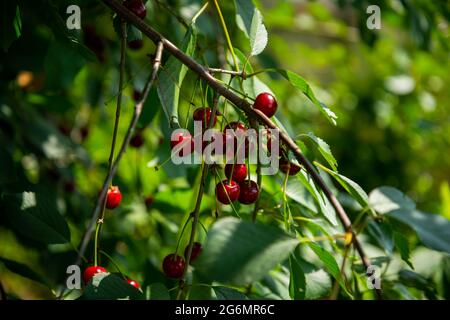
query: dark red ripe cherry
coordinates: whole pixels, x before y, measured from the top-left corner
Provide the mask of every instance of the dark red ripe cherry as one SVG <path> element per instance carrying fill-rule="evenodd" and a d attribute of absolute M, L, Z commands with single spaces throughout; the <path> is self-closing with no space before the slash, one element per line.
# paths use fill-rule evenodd
<path fill-rule="evenodd" d="M 130 279 L 127 279 L 127 283 L 136 288 L 136 289 L 140 289 L 140 286 L 138 282 L 134 280 Z"/>
<path fill-rule="evenodd" d="M 241 183 L 240 184 L 240 189 L 239 202 L 243 204 L 250 204 L 254 203 L 257 199 L 259 194 L 259 189 L 257 183 L 251 180 L 249 181 L 247 180 Z"/>
<path fill-rule="evenodd" d="M 141 99 L 142 95 L 142 94 L 139 90 L 135 89 L 133 91 L 133 99 L 136 103 L 137 102 Z"/>
<path fill-rule="evenodd" d="M 247 168 L 245 164 L 226 164 L 225 169 L 225 174 L 227 178 L 235 181 L 239 183 L 245 180 L 245 179 L 247 175 Z"/>
<path fill-rule="evenodd" d="M 279 165 L 280 171 L 291 176 L 296 174 L 300 171 L 301 167 L 293 163 L 292 163 L 285 159 L 280 159 Z"/>
<path fill-rule="evenodd" d="M 154 199 L 153 196 L 149 195 L 151 196 L 147 196 L 145 199 L 145 204 L 148 210 L 149 207 L 150 208 L 153 203 Z"/>
<path fill-rule="evenodd" d="M 171 141 L 171 147 L 173 150 L 176 146 L 176 151 L 178 151 L 178 156 L 182 157 L 191 153 L 194 149 L 194 140 L 190 134 L 186 132 L 180 132 L 173 137 Z M 185 154 L 184 148 L 187 148 L 190 143 L 190 150 Z"/>
<path fill-rule="evenodd" d="M 73 180 L 69 180 L 64 182 L 64 189 L 67 193 L 71 193 L 75 192 L 76 186 L 74 181 Z"/>
<path fill-rule="evenodd" d="M 96 273 L 106 273 L 107 271 L 106 269 L 100 266 L 90 266 L 86 268 L 83 273 L 83 280 L 86 284 L 89 283 Z"/>
<path fill-rule="evenodd" d="M 207 107 L 205 108 L 198 108 L 194 111 L 193 115 L 193 119 L 196 121 L 202 121 L 202 128 L 207 128 L 209 125 L 211 117 L 212 112 L 211 108 Z M 216 126 L 215 125 L 217 121 L 217 117 L 215 114 L 212 126 Z"/>
<path fill-rule="evenodd" d="M 163 263 L 163 270 L 166 275 L 171 278 L 178 279 L 182 277 L 183 275 L 184 270 L 185 266 L 185 262 L 183 258 L 177 255 L 173 254 L 170 254 L 164 258 Z"/>
<path fill-rule="evenodd" d="M 198 256 L 201 252 L 202 251 L 202 247 L 200 243 L 198 242 L 194 242 L 193 245 L 191 255 L 190 262 L 193 262 Z M 189 246 L 186 246 L 184 253 L 185 258 L 187 259 L 188 252 Z"/>
<path fill-rule="evenodd" d="M 239 198 L 240 188 L 238 183 L 234 181 L 222 180 L 224 181 L 220 182 L 216 185 L 216 196 L 219 202 L 223 204 L 229 204 L 234 201 L 235 201 Z"/>
<path fill-rule="evenodd" d="M 128 47 L 133 50 L 138 50 L 142 48 L 143 46 L 143 40 L 141 39 L 136 39 L 128 42 Z"/>
<path fill-rule="evenodd" d="M 275 113 L 277 109 L 277 103 L 275 99 L 271 94 L 267 93 L 260 93 L 256 98 L 254 104 L 254 108 L 259 110 L 264 113 L 268 118 L 272 117 Z"/>
<path fill-rule="evenodd" d="M 140 148 L 144 143 L 144 139 L 141 133 L 136 133 L 130 140 L 130 146 L 134 147 L 135 148 Z"/>
<path fill-rule="evenodd" d="M 126 7 L 136 15 L 142 19 L 144 19 L 146 16 L 146 8 L 144 3 L 140 0 L 127 0 L 123 3 L 125 7 Z"/>
<path fill-rule="evenodd" d="M 85 141 L 89 134 L 89 128 L 88 126 L 84 126 L 80 128 L 80 136 L 82 141 Z"/>
<path fill-rule="evenodd" d="M 106 203 L 106 208 L 111 210 L 115 208 L 120 205 L 122 198 L 122 196 L 118 186 L 112 186 L 108 189 Z"/>
<path fill-rule="evenodd" d="M 225 126 L 224 130 L 231 129 L 237 131 L 237 130 L 241 130 L 246 131 L 247 129 L 243 123 L 239 122 L 231 122 Z"/>
<path fill-rule="evenodd" d="M 232 143 L 230 139 L 233 139 L 234 136 L 234 151 L 237 155 L 238 150 L 244 154 L 246 158 L 249 153 L 249 143 L 248 138 L 245 137 L 247 130 L 246 126 L 240 122 L 230 122 L 224 129 L 224 146 L 228 149 L 228 143 Z M 234 132 L 230 135 L 227 130 L 234 130 Z"/>

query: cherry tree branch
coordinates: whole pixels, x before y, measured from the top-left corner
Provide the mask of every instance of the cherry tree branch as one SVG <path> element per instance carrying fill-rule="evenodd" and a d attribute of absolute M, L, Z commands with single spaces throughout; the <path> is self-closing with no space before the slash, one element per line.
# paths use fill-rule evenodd
<path fill-rule="evenodd" d="M 135 107 L 134 112 L 121 147 L 113 164 L 112 165 L 111 169 L 105 179 L 94 209 L 90 223 L 88 228 L 82 239 L 76 263 L 78 265 L 81 263 L 81 258 L 86 250 L 88 244 L 94 230 L 94 226 L 99 216 L 103 204 L 105 200 L 106 194 L 113 177 L 117 171 L 120 161 L 128 146 L 137 124 L 146 100 L 156 78 L 158 70 L 160 66 L 163 49 L 164 48 L 162 42 L 158 42 L 154 59 L 152 72 L 147 82 L 143 92 L 142 97 Z"/>
<path fill-rule="evenodd" d="M 211 88 L 234 104 L 234 105 L 242 110 L 249 118 L 254 119 L 271 129 L 279 130 L 280 139 L 293 153 L 299 162 L 307 171 L 315 182 L 323 191 L 335 210 L 340 220 L 346 231 L 352 233 L 352 242 L 361 259 L 366 271 L 371 264 L 363 249 L 353 230 L 351 221 L 336 197 L 321 177 L 318 172 L 303 154 L 297 144 L 291 139 L 287 133 L 281 130 L 264 114 L 260 111 L 252 108 L 252 105 L 246 100 L 240 97 L 224 86 L 216 79 L 213 76 L 209 70 L 187 55 L 175 45 L 151 27 L 143 20 L 139 18 L 116 0 L 101 0 L 111 9 L 128 22 L 131 23 L 155 43 L 161 42 L 165 49 L 192 71 L 198 74 Z M 376 289 L 377 296 L 381 299 L 381 289 Z"/>

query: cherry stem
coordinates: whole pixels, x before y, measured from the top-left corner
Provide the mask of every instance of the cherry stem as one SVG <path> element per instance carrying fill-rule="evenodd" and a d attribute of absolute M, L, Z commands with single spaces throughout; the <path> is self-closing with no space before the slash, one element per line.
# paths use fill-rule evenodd
<path fill-rule="evenodd" d="M 152 87 L 161 63 L 161 59 L 164 46 L 162 42 L 158 42 L 155 57 L 153 64 L 153 69 L 146 84 L 141 100 L 135 105 L 135 109 L 124 139 L 123 140 L 121 147 L 113 164 L 104 181 L 100 194 L 97 199 L 96 205 L 94 208 L 90 223 L 82 239 L 79 252 L 75 264 L 80 266 L 81 258 L 86 250 L 93 231 L 94 231 L 94 226 L 100 214 L 101 210 L 104 206 L 107 191 L 114 175 L 117 172 L 118 166 L 128 146 L 140 116 L 145 102 Z"/>
<path fill-rule="evenodd" d="M 194 241 L 196 235 L 197 227 L 199 223 L 200 207 L 204 191 L 206 180 L 208 173 L 209 165 L 204 162 L 202 157 L 202 164 L 200 182 L 195 207 L 191 215 L 193 218 L 191 232 L 186 256 L 186 260 L 185 267 L 183 271 L 183 274 L 179 283 L 179 291 L 177 295 L 177 301 L 179 297 L 180 298 L 184 290 L 184 281 L 186 274 L 188 268 L 191 260 L 192 252 Z M 214 119 L 216 115 L 218 103 L 218 96 L 216 93 L 214 96 L 214 101 L 210 120 L 208 126 L 208 130 L 212 126 Z"/>
<path fill-rule="evenodd" d="M 117 97 L 116 113 L 114 125 L 113 134 L 109 158 L 108 163 L 108 175 L 111 174 L 114 158 L 115 149 L 120 118 L 121 110 L 123 89 L 123 85 L 125 74 L 125 53 L 127 33 L 127 26 L 125 20 L 122 20 L 121 25 L 121 37 L 120 54 L 119 87 L 119 91 Z M 107 200 L 106 196 L 103 201 L 100 217 L 97 222 L 95 234 L 94 246 L 94 262 L 96 266 L 98 261 L 99 240 L 101 229 L 105 215 L 105 208 Z M 112 186 L 112 178 L 109 185 Z"/>

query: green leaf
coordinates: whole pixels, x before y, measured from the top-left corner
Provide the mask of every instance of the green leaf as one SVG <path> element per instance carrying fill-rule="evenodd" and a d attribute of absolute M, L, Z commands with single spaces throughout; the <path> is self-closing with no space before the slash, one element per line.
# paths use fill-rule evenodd
<path fill-rule="evenodd" d="M 436 289 L 434 284 L 431 280 L 426 278 L 422 275 L 413 271 L 409 270 L 400 270 L 399 274 L 399 281 L 406 286 L 416 288 L 424 292 L 428 299 L 436 299 Z"/>
<path fill-rule="evenodd" d="M 312 132 L 307 133 L 309 134 L 304 134 L 300 136 L 307 138 L 312 142 L 314 146 L 320 153 L 328 163 L 331 167 L 333 170 L 337 170 L 337 166 L 338 166 L 337 162 L 332 153 L 329 146 L 325 141 L 320 138 L 316 137 Z"/>
<path fill-rule="evenodd" d="M 67 50 L 73 51 L 73 53 L 76 53 L 85 60 L 89 61 L 94 62 L 98 61 L 96 55 L 88 48 L 79 41 L 77 31 L 67 29 L 65 22 L 58 12 L 58 8 L 51 2 L 46 1 L 46 5 L 41 7 L 39 14 L 43 17 L 43 20 L 48 26 L 52 31 L 55 36 L 57 42 L 58 42 L 65 46 Z M 67 57 L 66 57 L 69 62 L 72 61 Z"/>
<path fill-rule="evenodd" d="M 188 69 L 188 68 L 177 59 L 172 56 L 167 61 L 167 63 L 163 66 L 159 76 L 158 86 L 157 87 L 158 93 L 163 109 L 171 127 L 177 126 L 179 125 L 178 118 L 178 108 L 180 89 Z M 191 57 L 194 55 L 196 44 L 196 37 L 197 33 L 195 25 L 191 25 L 187 31 L 180 49 L 187 55 Z"/>
<path fill-rule="evenodd" d="M 164 284 L 160 283 L 154 283 L 147 288 L 146 293 L 146 299 L 149 300 L 170 300 L 170 294 L 168 290 Z"/>
<path fill-rule="evenodd" d="M 340 269 L 335 259 L 332 254 L 322 247 L 315 243 L 311 242 L 309 246 L 322 262 L 324 266 L 328 273 L 329 273 L 337 280 L 339 279 L 340 284 L 342 289 L 350 296 L 352 296 L 350 292 L 346 288 L 344 279 L 340 276 Z"/>
<path fill-rule="evenodd" d="M 306 288 L 306 283 L 305 274 L 300 264 L 299 260 L 301 259 L 300 254 L 298 248 L 289 258 L 290 275 L 289 292 L 291 298 L 295 300 L 304 300 L 305 296 Z"/>
<path fill-rule="evenodd" d="M 326 250 L 322 247 L 315 243 L 312 242 L 308 244 L 310 247 L 323 263 L 326 270 L 337 280 L 340 276 L 340 270 L 338 265 L 334 257 Z"/>
<path fill-rule="evenodd" d="M 70 242 L 70 230 L 64 218 L 59 213 L 56 206 L 56 200 L 43 194 L 39 194 L 32 192 L 25 192 L 13 194 L 3 194 L 2 201 L 7 207 L 7 215 L 10 222 L 17 231 L 25 236 L 37 241 L 47 244 L 57 244 Z"/>
<path fill-rule="evenodd" d="M 287 196 L 308 209 L 313 212 L 317 212 L 318 211 L 315 205 L 313 197 L 308 193 L 306 188 L 302 186 L 298 180 L 294 179 L 290 179 L 287 184 L 286 193 Z"/>
<path fill-rule="evenodd" d="M 275 69 L 276 73 L 277 72 L 291 83 L 295 87 L 308 97 L 309 99 L 322 113 L 332 124 L 336 125 L 336 121 L 337 117 L 334 112 L 329 109 L 326 105 L 318 101 L 310 86 L 304 78 L 294 73 L 294 72 L 282 69 Z"/>
<path fill-rule="evenodd" d="M 70 87 L 74 79 L 86 62 L 85 58 L 76 51 L 74 50 L 64 42 L 55 41 L 50 44 L 44 63 L 46 77 L 44 82 L 49 89 L 65 89 Z"/>
<path fill-rule="evenodd" d="M 241 292 L 237 290 L 230 288 L 222 286 L 213 286 L 212 288 L 214 292 L 215 296 L 215 299 L 220 300 L 248 300 L 247 296 L 245 295 Z"/>
<path fill-rule="evenodd" d="M 12 272 L 26 278 L 37 282 L 49 287 L 48 281 L 42 276 L 37 273 L 29 267 L 27 265 L 11 260 L 1 257 L 0 258 L 0 262 L 2 262 L 7 269 Z"/>
<path fill-rule="evenodd" d="M 321 191 L 317 189 L 311 177 L 305 172 L 301 171 L 300 173 L 296 175 L 298 179 L 307 189 L 314 198 L 319 206 L 321 212 L 326 219 L 334 226 L 338 225 L 336 214 L 333 207 L 329 201 Z"/>
<path fill-rule="evenodd" d="M 324 270 L 321 269 L 308 273 L 305 276 L 306 286 L 306 290 L 305 299 L 312 300 L 322 298 L 328 295 L 331 289 L 331 284 L 332 286 L 331 280 L 328 274 Z"/>
<path fill-rule="evenodd" d="M 236 22 L 238 26 L 244 33 L 250 41 L 251 56 L 255 56 L 261 53 L 265 48 L 267 44 L 268 40 L 268 34 L 263 22 L 262 16 L 259 10 L 254 6 L 253 1 L 249 0 L 235 0 L 236 10 Z"/>
<path fill-rule="evenodd" d="M 369 203 L 372 208 L 377 212 L 381 214 L 385 214 L 391 211 L 402 208 L 409 210 L 414 210 L 416 206 L 413 200 L 408 197 L 397 189 L 392 187 L 386 186 L 382 186 L 371 191 L 369 195 Z"/>
<path fill-rule="evenodd" d="M 319 269 L 314 265 L 308 262 L 302 258 L 300 254 L 296 254 L 296 262 L 303 272 L 304 274 L 305 286 L 305 290 L 304 299 L 310 300 L 323 298 L 330 295 L 331 288 L 332 285 L 330 276 L 323 269 Z"/>
<path fill-rule="evenodd" d="M 156 88 L 152 87 L 147 98 L 143 107 L 141 115 L 139 118 L 138 123 L 138 127 L 142 129 L 146 127 L 150 124 L 161 109 L 161 105 Z"/>
<path fill-rule="evenodd" d="M 4 51 L 6 51 L 14 41 L 20 37 L 22 32 L 22 24 L 20 10 L 17 1 L 11 0 L 6 1 L 2 1 L 1 8 L 1 22 L 0 33 L 1 45 Z"/>
<path fill-rule="evenodd" d="M 280 229 L 273 227 L 239 220 L 235 218 L 224 218 L 215 223 L 210 230 L 202 254 L 194 264 L 199 275 L 208 280 L 242 285 L 257 281 L 280 263 L 284 261 L 299 242 L 298 240 L 289 236 Z"/>
<path fill-rule="evenodd" d="M 331 170 L 323 166 L 316 162 L 316 165 L 331 175 L 349 194 L 365 209 L 368 205 L 368 200 L 369 202 L 368 196 L 364 190 L 355 182 L 350 179 Z"/>
<path fill-rule="evenodd" d="M 116 274 L 99 273 L 94 276 L 92 281 L 87 285 L 82 295 L 82 299 L 91 300 L 140 300 L 144 298 L 142 292 L 129 284 L 120 276 Z"/>
<path fill-rule="evenodd" d="M 408 239 L 401 234 L 402 233 L 394 232 L 394 243 L 396 248 L 399 252 L 401 256 L 401 259 L 405 262 L 413 269 L 414 269 L 414 267 L 411 261 L 410 250 Z"/>
<path fill-rule="evenodd" d="M 268 40 L 268 34 L 266 29 L 263 23 L 262 16 L 259 10 L 255 9 L 253 15 L 250 33 L 250 38 L 251 56 L 255 56 L 261 53 L 265 48 L 267 44 Z"/>
<path fill-rule="evenodd" d="M 450 253 L 450 221 L 440 216 L 415 210 L 398 209 L 390 212 L 387 215 L 400 221 L 411 227 L 411 228 L 415 230 L 422 243 L 429 248 L 439 251 Z"/>
<path fill-rule="evenodd" d="M 393 233 L 392 229 L 387 223 L 383 222 L 378 222 L 373 220 L 369 220 L 367 230 L 370 235 L 377 241 L 379 245 L 387 254 L 392 254 L 394 245 Z"/>

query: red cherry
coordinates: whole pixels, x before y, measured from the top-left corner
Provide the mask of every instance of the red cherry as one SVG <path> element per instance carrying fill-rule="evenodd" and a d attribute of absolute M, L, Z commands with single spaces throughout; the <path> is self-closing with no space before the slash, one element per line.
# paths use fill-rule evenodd
<path fill-rule="evenodd" d="M 120 205 L 122 199 L 122 195 L 120 191 L 118 186 L 112 186 L 108 189 L 106 203 L 106 208 L 111 210 L 115 208 Z"/>
<path fill-rule="evenodd" d="M 136 288 L 136 289 L 140 289 L 140 286 L 138 282 L 134 280 L 130 279 L 127 279 L 127 283 Z"/>
<path fill-rule="evenodd" d="M 194 111 L 193 115 L 193 119 L 196 121 L 202 121 L 202 128 L 207 128 L 209 125 L 211 117 L 212 112 L 211 108 L 207 107 L 205 108 L 198 108 Z M 217 122 L 217 117 L 215 114 L 212 126 L 216 126 L 215 125 Z"/>
<path fill-rule="evenodd" d="M 269 93 L 260 93 L 256 98 L 254 104 L 254 108 L 259 110 L 264 113 L 268 118 L 272 117 L 275 113 L 277 109 L 277 103 L 275 98 Z"/>
<path fill-rule="evenodd" d="M 140 91 L 136 89 L 134 89 L 133 92 L 133 99 L 136 103 L 137 102 L 141 99 L 142 95 L 141 91 Z"/>
<path fill-rule="evenodd" d="M 128 47 L 133 50 L 138 50 L 142 48 L 144 43 L 142 39 L 136 39 L 128 42 Z"/>
<path fill-rule="evenodd" d="M 272 151 L 272 136 L 269 130 L 266 130 L 267 142 L 267 149 L 270 154 Z M 278 155 L 281 155 L 281 148 L 279 138 L 277 140 L 274 136 L 275 147 L 276 145 L 278 150 Z"/>
<path fill-rule="evenodd" d="M 139 148 L 144 144 L 144 140 L 143 135 L 139 132 L 138 131 L 130 140 L 130 146 L 134 147 L 135 148 Z"/>
<path fill-rule="evenodd" d="M 235 181 L 239 183 L 245 180 L 245 179 L 247 175 L 247 168 L 245 164 L 226 164 L 225 169 L 225 174 L 227 178 Z"/>
<path fill-rule="evenodd" d="M 216 186 L 216 196 L 219 202 L 223 204 L 229 204 L 234 201 L 236 201 L 239 197 L 240 189 L 239 184 L 238 184 L 234 181 L 223 180 L 223 181 L 218 183 Z"/>
<path fill-rule="evenodd" d="M 106 269 L 100 266 L 90 266 L 86 268 L 83 273 L 83 280 L 86 284 L 89 283 L 96 273 L 106 273 L 107 271 Z"/>
<path fill-rule="evenodd" d="M 241 130 L 245 131 L 247 130 L 246 125 L 241 122 L 237 122 L 231 122 L 225 126 L 224 130 L 236 130 L 234 131 Z"/>
<path fill-rule="evenodd" d="M 64 190 L 68 193 L 73 193 L 75 191 L 76 187 L 76 185 L 74 181 L 73 180 L 69 180 L 64 182 Z"/>
<path fill-rule="evenodd" d="M 140 0 L 127 0 L 122 4 L 126 7 L 136 15 L 142 19 L 144 19 L 146 16 L 146 8 L 144 3 Z"/>
<path fill-rule="evenodd" d="M 164 272 L 167 276 L 171 278 L 178 279 L 182 277 L 183 275 L 184 270 L 185 266 L 185 262 L 183 258 L 177 255 L 174 254 L 170 254 L 164 258 L 162 267 Z"/>
<path fill-rule="evenodd" d="M 301 167 L 293 163 L 292 163 L 285 159 L 280 159 L 279 165 L 280 171 L 281 171 L 286 174 L 288 174 L 291 176 L 296 174 L 300 171 Z"/>
<path fill-rule="evenodd" d="M 193 262 L 198 256 L 201 253 L 202 249 L 201 243 L 197 242 L 194 242 L 193 245 L 191 255 L 190 262 Z M 185 258 L 187 259 L 188 252 L 189 246 L 186 246 L 184 253 Z"/>
<path fill-rule="evenodd" d="M 247 180 L 241 183 L 240 184 L 240 189 L 239 202 L 243 204 L 250 204 L 254 203 L 257 199 L 259 194 L 259 188 L 256 182 Z"/>
<path fill-rule="evenodd" d="M 231 138 L 232 140 L 234 136 L 234 151 L 235 155 L 238 151 L 238 147 L 239 149 L 247 157 L 249 153 L 249 142 L 247 138 L 245 136 L 247 129 L 245 125 L 243 123 L 239 122 L 230 122 L 224 129 L 224 145 L 226 149 L 227 147 L 227 143 L 231 143 Z M 244 138 L 244 142 L 243 144 L 240 137 L 239 141 L 238 142 L 238 135 L 239 137 L 243 136 Z M 231 135 L 226 131 L 229 130 L 234 130 L 233 134 Z M 245 148 L 243 152 L 242 148 Z"/>
<path fill-rule="evenodd" d="M 96 55 L 100 62 L 104 62 L 106 60 L 105 53 L 105 48 L 106 46 L 105 39 L 98 35 L 94 27 L 90 25 L 88 25 L 83 27 L 83 30 L 84 42 L 88 48 L 92 50 Z"/>
<path fill-rule="evenodd" d="M 153 204 L 154 199 L 153 196 L 149 195 L 151 196 L 147 196 L 145 199 L 145 204 L 147 208 L 147 209 L 151 207 L 150 206 Z"/>
<path fill-rule="evenodd" d="M 85 141 L 89 134 L 89 128 L 88 126 L 84 126 L 80 128 L 80 132 L 81 140 L 84 141 Z"/>
<path fill-rule="evenodd" d="M 172 138 L 171 143 L 171 147 L 173 150 L 176 146 L 178 148 L 174 151 L 178 151 L 178 156 L 182 157 L 191 153 L 194 149 L 194 140 L 189 132 L 179 132 Z M 185 154 L 184 150 L 183 150 L 190 142 L 190 150 Z"/>
<path fill-rule="evenodd" d="M 223 149 L 226 143 L 222 132 L 218 130 L 214 129 L 210 129 L 214 131 L 213 132 L 209 139 L 211 141 L 203 141 L 202 139 L 202 153 L 204 152 L 206 147 L 211 144 L 214 143 L 215 143 L 216 139 L 222 139 L 223 141 L 222 140 L 223 146 L 222 144 L 222 149 L 214 150 L 213 155 L 219 155 L 223 154 Z M 195 150 L 198 152 L 199 152 L 199 150 Z"/>

